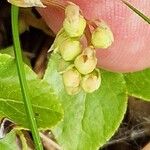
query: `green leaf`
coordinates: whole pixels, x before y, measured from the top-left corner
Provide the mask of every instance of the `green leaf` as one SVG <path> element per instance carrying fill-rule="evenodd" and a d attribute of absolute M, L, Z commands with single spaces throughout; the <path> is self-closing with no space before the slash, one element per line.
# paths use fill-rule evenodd
<path fill-rule="evenodd" d="M 19 150 L 19 146 L 18 148 L 16 141 L 16 136 L 15 131 L 11 131 L 11 132 L 7 134 L 5 138 L 1 139 L 0 140 L 0 150 Z"/>
<path fill-rule="evenodd" d="M 7 54 L 13 57 L 15 57 L 14 54 L 14 47 L 12 46 L 10 46 L 3 49 L 0 49 L 0 53 L 3 54 Z M 27 64 L 31 69 L 31 64 L 29 58 L 27 57 L 23 54 L 23 60 L 25 64 Z"/>
<path fill-rule="evenodd" d="M 16 66 L 14 58 L 10 57 L 9 55 L 1 54 L 0 55 L 0 107 L 0 118 L 5 117 L 9 118 L 10 119 L 18 125 L 22 127 L 27 128 L 29 127 L 29 125 L 25 111 L 24 106 L 22 99 L 22 97 Z M 57 98 L 50 86 L 45 82 L 37 78 L 37 77 L 30 68 L 26 65 L 25 64 L 25 68 L 26 74 L 30 95 L 31 100 L 36 118 L 39 129 L 45 128 L 49 128 L 55 125 L 62 119 L 63 113 L 62 108 L 59 103 Z"/>
<path fill-rule="evenodd" d="M 3 49 L 0 49 L 0 53 L 5 54 L 7 54 L 13 57 L 14 57 L 14 51 L 13 46 L 10 46 Z"/>
<path fill-rule="evenodd" d="M 137 9 L 131 5 L 131 4 L 124 0 L 122 0 L 123 2 L 124 3 L 132 10 L 137 14 L 148 23 L 150 24 L 150 18 L 145 15 Z"/>
<path fill-rule="evenodd" d="M 128 92 L 129 95 L 140 98 L 141 99 L 148 101 L 150 101 L 150 68 L 146 69 L 145 70 L 133 73 L 128 73 L 124 75 L 126 81 Z"/>
<path fill-rule="evenodd" d="M 53 88 L 61 101 L 65 112 L 64 117 L 64 121 L 59 124 L 59 125 L 52 130 L 56 138 L 64 150 L 95 150 L 107 142 L 115 132 L 119 126 L 123 118 L 126 111 L 127 105 L 127 99 L 125 82 L 122 74 L 117 73 L 113 73 L 105 71 L 101 71 L 102 79 L 102 84 L 99 90 L 91 94 L 87 94 L 82 91 L 78 95 L 70 96 L 65 92 L 62 80 L 62 76 L 58 73 L 57 68 L 58 70 L 61 61 L 59 55 L 53 54 L 49 62 L 47 70 L 44 78 Z"/>

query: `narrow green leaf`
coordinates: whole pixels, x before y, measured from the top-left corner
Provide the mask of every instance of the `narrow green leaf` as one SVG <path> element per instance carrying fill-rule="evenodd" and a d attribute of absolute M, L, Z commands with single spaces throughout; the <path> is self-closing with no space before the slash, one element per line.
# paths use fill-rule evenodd
<path fill-rule="evenodd" d="M 47 70 L 45 76 L 44 80 L 46 80 L 53 88 L 61 101 L 62 104 L 65 111 L 64 117 L 64 121 L 59 124 L 59 125 L 52 130 L 56 138 L 61 145 L 64 150 L 95 150 L 107 142 L 115 132 L 119 126 L 123 118 L 126 111 L 127 103 L 127 99 L 125 82 L 122 74 L 117 73 L 113 73 L 105 71 L 101 71 L 102 77 L 102 84 L 99 90 L 91 94 L 87 94 L 82 91 L 77 95 L 73 96 L 69 96 L 64 89 L 62 80 L 62 76 L 58 73 L 57 69 L 59 68 L 60 56 L 56 54 L 53 54 L 49 62 Z"/>
<path fill-rule="evenodd" d="M 150 24 L 150 18 L 145 15 L 137 9 L 131 5 L 131 4 L 124 0 L 122 0 L 124 4 L 125 4 L 132 10 L 142 18 L 148 23 Z"/>
<path fill-rule="evenodd" d="M 10 119 L 15 122 L 18 126 L 20 126 L 24 128 L 29 128 L 29 123 L 27 120 L 27 118 L 24 107 L 24 104 L 22 100 L 22 96 L 17 72 L 15 60 L 11 56 L 4 54 L 0 54 L 0 118 L 5 117 L 6 117 Z M 50 128 L 55 125 L 62 119 L 63 113 L 62 109 L 56 95 L 54 93 L 50 86 L 45 82 L 37 78 L 37 77 L 29 67 L 25 65 L 25 69 L 27 81 L 29 89 L 29 93 L 31 100 L 34 112 L 37 122 L 39 129 L 45 129 Z"/>
<path fill-rule="evenodd" d="M 35 114 L 34 114 L 30 98 L 29 93 L 29 91 L 26 79 L 26 74 L 24 69 L 24 65 L 23 63 L 21 47 L 20 43 L 19 34 L 19 22 L 18 24 L 19 16 L 19 7 L 12 5 L 11 6 L 11 17 L 12 31 L 13 41 L 14 51 L 16 63 L 17 69 L 20 85 L 22 95 L 23 99 L 24 106 L 27 117 L 28 118 L 26 118 L 29 123 L 29 128 L 31 131 L 32 136 L 35 144 L 36 149 L 39 150 L 43 150 L 43 148 L 41 140 L 39 135 L 37 123 L 35 118 Z"/>
<path fill-rule="evenodd" d="M 128 92 L 129 95 L 140 98 L 141 99 L 148 101 L 150 101 L 150 68 L 146 69 L 145 70 L 133 73 L 128 73 L 124 75 L 126 81 Z"/>
<path fill-rule="evenodd" d="M 18 150 L 19 148 L 17 144 L 16 135 L 15 131 L 11 131 L 11 132 L 7 134 L 5 138 L 1 139 L 0 140 L 0 150 Z"/>

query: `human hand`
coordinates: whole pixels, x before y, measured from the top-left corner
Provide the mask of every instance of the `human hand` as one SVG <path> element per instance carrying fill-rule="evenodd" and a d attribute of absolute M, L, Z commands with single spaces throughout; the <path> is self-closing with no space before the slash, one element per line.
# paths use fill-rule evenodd
<path fill-rule="evenodd" d="M 131 72 L 141 70 L 150 67 L 150 25 L 145 22 L 137 15 L 126 6 L 125 6 L 121 0 L 92 0 L 94 1 L 86 0 L 72 0 L 75 4 L 79 5 L 85 18 L 94 20 L 95 19 L 102 19 L 107 22 L 111 29 L 114 35 L 115 40 L 112 46 L 106 50 L 99 49 L 97 53 L 99 66 L 108 70 L 120 72 Z M 41 14 L 46 21 L 50 28 L 56 33 L 61 27 L 64 16 L 64 11 L 57 7 L 53 6 L 49 6 L 44 9 L 42 8 L 38 9 Z M 129 0 L 129 2 L 148 16 L 150 15 L 150 1 L 146 0 Z M 61 2 L 67 1 L 66 0 L 62 0 Z"/>

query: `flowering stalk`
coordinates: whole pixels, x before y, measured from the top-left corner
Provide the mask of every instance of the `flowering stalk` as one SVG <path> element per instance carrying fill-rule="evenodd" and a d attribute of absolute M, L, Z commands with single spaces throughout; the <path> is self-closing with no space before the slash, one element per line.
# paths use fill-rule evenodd
<path fill-rule="evenodd" d="M 96 68 L 97 64 L 96 52 L 96 48 L 107 48 L 111 45 L 114 40 L 113 35 L 110 29 L 104 22 L 96 20 L 97 21 L 91 21 L 87 20 L 80 14 L 80 10 L 79 6 L 76 5 L 70 2 L 69 2 L 67 7 L 65 9 L 65 18 L 63 22 L 63 26 L 58 33 L 53 44 L 50 49 L 50 51 L 54 49 L 54 53 L 59 53 L 62 58 L 64 61 L 64 63 L 60 64 L 61 68 L 60 71 L 62 75 L 64 86 L 66 91 L 68 95 L 73 95 L 77 94 L 82 90 L 87 93 L 91 93 L 95 91 L 100 87 L 101 83 L 101 77 L 99 72 Z M 87 41 L 88 39 L 86 46 L 82 44 L 82 37 L 86 37 Z M 90 29 L 90 25 L 94 29 L 92 30 Z M 69 62 L 69 66 L 67 65 Z"/>
<path fill-rule="evenodd" d="M 43 147 L 40 138 L 36 122 L 33 111 L 32 106 L 29 95 L 28 88 L 26 80 L 24 66 L 21 51 L 19 36 L 18 25 L 18 20 L 19 8 L 15 6 L 12 5 L 11 13 L 12 29 L 13 36 L 14 50 L 16 60 L 16 64 L 19 78 L 20 82 L 20 85 L 23 98 L 24 104 L 25 109 L 27 114 L 27 118 L 29 119 L 29 124 L 31 128 L 31 130 L 35 144 L 37 150 L 43 150 Z"/>
<path fill-rule="evenodd" d="M 150 18 L 145 15 L 137 9 L 131 5 L 131 4 L 124 0 L 122 0 L 124 4 L 125 4 L 132 10 L 137 14 L 149 24 L 150 24 Z"/>

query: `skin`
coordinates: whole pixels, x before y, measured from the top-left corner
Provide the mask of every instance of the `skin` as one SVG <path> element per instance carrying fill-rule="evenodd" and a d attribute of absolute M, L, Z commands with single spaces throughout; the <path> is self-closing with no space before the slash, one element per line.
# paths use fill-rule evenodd
<path fill-rule="evenodd" d="M 98 61 L 98 65 L 102 68 L 113 71 L 118 72 L 132 72 L 142 70 L 146 68 L 150 67 L 150 25 L 144 21 L 137 15 L 130 10 L 127 6 L 123 4 L 121 0 L 70 0 L 79 5 L 85 18 L 89 19 L 101 19 L 105 20 L 112 30 L 115 40 L 112 46 L 105 50 L 100 49 L 97 51 Z M 52 29 L 56 34 L 61 27 L 64 16 L 64 11 L 57 7 L 53 6 L 49 6 L 45 9 L 41 8 L 37 10 L 41 13 L 41 14 L 51 29 Z M 128 0 L 130 3 L 144 13 L 145 15 L 150 16 L 150 0 Z M 61 0 L 62 4 L 65 1 Z"/>

